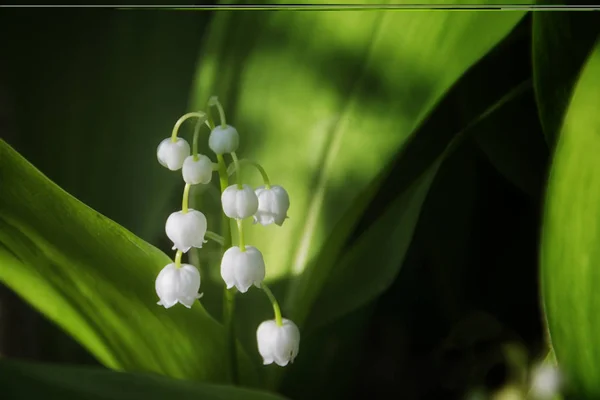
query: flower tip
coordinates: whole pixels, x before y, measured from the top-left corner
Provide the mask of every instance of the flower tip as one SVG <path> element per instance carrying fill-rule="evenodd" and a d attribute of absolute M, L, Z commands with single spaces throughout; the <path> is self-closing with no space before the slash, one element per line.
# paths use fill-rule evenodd
<path fill-rule="evenodd" d="M 242 286 L 238 285 L 238 289 L 240 293 L 246 293 L 248 291 L 249 287 Z"/>

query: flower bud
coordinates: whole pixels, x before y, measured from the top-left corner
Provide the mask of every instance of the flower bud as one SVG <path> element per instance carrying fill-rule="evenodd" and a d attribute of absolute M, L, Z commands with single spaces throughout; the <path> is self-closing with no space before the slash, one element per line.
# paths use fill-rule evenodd
<path fill-rule="evenodd" d="M 274 362 L 281 367 L 286 366 L 289 362 L 293 362 L 299 351 L 300 333 L 298 327 L 290 320 L 286 319 L 282 319 L 282 326 L 278 326 L 275 320 L 268 320 L 261 323 L 257 330 L 257 339 L 259 352 L 263 359 L 264 366 Z"/>
<path fill-rule="evenodd" d="M 236 129 L 228 124 L 225 128 L 218 124 L 211 132 L 209 139 L 209 148 L 216 154 L 223 154 L 235 152 L 237 150 L 239 143 L 239 135 Z"/>
<path fill-rule="evenodd" d="M 252 246 L 245 246 L 246 251 L 242 252 L 239 247 L 235 246 L 226 250 L 221 261 L 221 275 L 226 284 L 228 289 L 234 286 L 242 293 L 246 293 L 252 284 L 260 288 L 261 283 L 264 279 L 265 275 L 265 265 L 263 257 L 260 251 Z"/>
<path fill-rule="evenodd" d="M 200 184 L 209 184 L 212 178 L 213 170 L 212 161 L 206 155 L 198 155 L 198 160 L 194 160 L 194 156 L 188 156 L 183 163 L 182 172 L 183 178 L 186 183 L 191 185 Z"/>
<path fill-rule="evenodd" d="M 559 392 L 563 383 L 563 378 L 557 367 L 549 364 L 539 364 L 532 370 L 531 374 L 530 393 L 534 399 L 545 400 L 553 399 Z"/>
<path fill-rule="evenodd" d="M 177 137 L 174 143 L 171 138 L 164 139 L 159 145 L 157 149 L 157 157 L 160 164 L 173 171 L 178 170 L 182 168 L 185 158 L 190 155 L 190 146 L 184 139 Z"/>
<path fill-rule="evenodd" d="M 183 264 L 178 269 L 175 263 L 170 263 L 161 270 L 156 279 L 155 288 L 157 294 L 160 300 L 157 304 L 163 306 L 168 309 L 178 303 L 183 304 L 186 308 L 191 308 L 196 299 L 200 298 L 202 295 L 198 293 L 201 281 L 198 269 L 189 264 Z"/>
<path fill-rule="evenodd" d="M 258 206 L 258 199 L 255 193 L 250 186 L 244 184 L 242 189 L 239 189 L 237 185 L 231 185 L 224 190 L 221 197 L 222 204 L 225 215 L 231 218 L 242 219 L 249 217 L 256 213 Z"/>
<path fill-rule="evenodd" d="M 264 226 L 274 223 L 281 226 L 287 217 L 287 210 L 289 209 L 290 203 L 289 196 L 283 187 L 275 185 L 268 189 L 263 186 L 260 187 L 255 190 L 258 200 L 258 209 L 254 216 L 254 223 L 259 223 Z"/>
<path fill-rule="evenodd" d="M 190 208 L 187 213 L 180 211 L 170 214 L 166 222 L 165 230 L 168 237 L 174 244 L 173 249 L 177 249 L 185 253 L 192 247 L 201 248 L 206 241 L 204 238 L 207 228 L 207 220 L 203 213 Z"/>

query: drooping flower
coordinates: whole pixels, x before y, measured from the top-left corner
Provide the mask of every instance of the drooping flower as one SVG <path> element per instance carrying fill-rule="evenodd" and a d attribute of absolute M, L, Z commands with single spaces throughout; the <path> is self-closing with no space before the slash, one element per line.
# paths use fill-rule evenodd
<path fill-rule="evenodd" d="M 242 252 L 238 246 L 233 246 L 225 251 L 221 263 L 221 275 L 226 284 L 228 290 L 234 286 L 243 294 L 253 285 L 260 288 L 261 283 L 264 279 L 265 275 L 265 265 L 263 257 L 260 251 L 256 248 L 252 246 L 245 246 L 245 251 Z"/>
<path fill-rule="evenodd" d="M 256 213 L 258 206 L 258 199 L 255 193 L 249 185 L 244 184 L 240 190 L 237 185 L 231 185 L 224 190 L 221 197 L 222 204 L 225 215 L 231 218 L 242 219 L 249 217 Z"/>
<path fill-rule="evenodd" d="M 213 163 L 206 155 L 198 155 L 198 159 L 194 161 L 194 156 L 188 156 L 183 163 L 182 172 L 183 178 L 186 183 L 191 185 L 200 184 L 206 184 L 210 183 L 213 173 Z"/>
<path fill-rule="evenodd" d="M 258 209 L 254 216 L 254 223 L 259 223 L 264 226 L 274 223 L 281 226 L 287 217 L 287 212 L 290 206 L 290 202 L 288 194 L 284 188 L 278 185 L 274 185 L 269 188 L 262 186 L 255 190 L 258 200 Z"/>
<path fill-rule="evenodd" d="M 177 137 L 174 143 L 171 138 L 164 139 L 159 145 L 157 149 L 157 157 L 160 164 L 173 171 L 181 169 L 185 160 L 190 154 L 190 147 L 186 140 Z"/>
<path fill-rule="evenodd" d="M 530 392 L 534 399 L 545 400 L 549 400 L 559 393 L 563 382 L 562 377 L 558 368 L 552 365 L 546 364 L 539 364 L 532 370 L 530 386 Z"/>
<path fill-rule="evenodd" d="M 170 263 L 161 270 L 156 279 L 155 288 L 157 294 L 160 300 L 157 304 L 163 306 L 167 309 L 179 303 L 190 309 L 195 300 L 203 296 L 198 293 L 201 281 L 198 269 L 189 264 L 183 264 L 178 269 L 175 263 Z"/>
<path fill-rule="evenodd" d="M 290 320 L 284 318 L 280 327 L 275 320 L 268 320 L 261 323 L 257 330 L 257 340 L 259 353 L 262 357 L 265 366 L 274 362 L 281 367 L 286 366 L 288 363 L 293 362 L 299 351 L 300 335 L 298 327 Z"/>
<path fill-rule="evenodd" d="M 209 148 L 217 154 L 222 154 L 231 153 L 236 151 L 239 145 L 239 135 L 236 129 L 228 124 L 224 127 L 218 124 L 211 132 L 209 138 Z"/>
<path fill-rule="evenodd" d="M 206 243 L 205 236 L 207 228 L 207 222 L 206 218 L 202 212 L 190 208 L 187 213 L 180 211 L 170 214 L 166 222 L 165 230 L 168 237 L 174 244 L 173 249 L 178 249 L 185 253 L 192 247 L 202 248 L 203 243 Z"/>

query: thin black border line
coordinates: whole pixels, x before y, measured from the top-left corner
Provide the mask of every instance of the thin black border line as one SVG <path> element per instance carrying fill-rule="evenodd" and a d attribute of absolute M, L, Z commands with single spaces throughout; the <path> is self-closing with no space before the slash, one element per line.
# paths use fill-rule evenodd
<path fill-rule="evenodd" d="M 272 11 L 277 10 L 300 11 L 308 10 L 317 11 L 339 11 L 396 10 L 414 11 L 419 10 L 447 10 L 451 11 L 472 10 L 488 11 L 499 10 L 564 11 L 600 10 L 600 5 L 538 5 L 512 4 L 505 4 L 379 4 L 273 4 L 267 5 L 261 4 L 253 5 L 245 4 L 241 5 L 231 4 L 197 5 L 113 5 L 109 4 L 103 5 L 26 5 L 0 5 L 0 8 L 107 8 L 127 10 L 140 9 L 157 9 L 178 11 L 207 10 L 217 11 L 221 10 Z"/>

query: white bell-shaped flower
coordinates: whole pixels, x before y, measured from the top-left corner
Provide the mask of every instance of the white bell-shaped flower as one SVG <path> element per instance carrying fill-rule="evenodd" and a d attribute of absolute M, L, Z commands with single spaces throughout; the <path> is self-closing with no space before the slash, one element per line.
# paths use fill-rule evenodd
<path fill-rule="evenodd" d="M 228 289 L 234 286 L 241 292 L 245 293 L 253 284 L 259 288 L 265 276 L 265 265 L 263 257 L 260 251 L 256 248 L 252 246 L 245 246 L 243 253 L 239 247 L 233 246 L 225 251 L 221 263 L 221 275 Z"/>
<path fill-rule="evenodd" d="M 287 217 L 287 212 L 290 206 L 290 202 L 288 194 L 284 188 L 278 185 L 274 185 L 269 188 L 262 186 L 255 190 L 258 200 L 258 209 L 254 216 L 254 223 L 259 223 L 264 226 L 274 223 L 281 226 Z"/>
<path fill-rule="evenodd" d="M 286 366 L 289 362 L 293 362 L 299 351 L 300 335 L 298 327 L 290 320 L 284 318 L 282 321 L 282 326 L 278 326 L 275 320 L 268 320 L 261 323 L 257 330 L 257 340 L 259 353 L 262 357 L 265 366 L 274 362 L 281 367 Z"/>
<path fill-rule="evenodd" d="M 181 169 L 185 160 L 190 154 L 190 147 L 187 141 L 181 138 L 177 137 L 174 143 L 171 138 L 164 139 L 159 145 L 157 149 L 157 157 L 160 164 L 173 171 Z"/>
<path fill-rule="evenodd" d="M 198 155 L 198 159 L 194 161 L 194 156 L 188 156 L 183 163 L 182 172 L 183 178 L 186 183 L 191 185 L 200 184 L 207 184 L 211 181 L 213 173 L 213 163 L 206 155 Z"/>
<path fill-rule="evenodd" d="M 155 284 L 155 289 L 160 301 L 156 304 L 169 308 L 178 303 L 183 304 L 186 308 L 190 308 L 196 300 L 203 296 L 198 293 L 201 281 L 200 274 L 197 268 L 189 264 L 183 264 L 178 269 L 175 263 L 170 263 L 161 270 L 156 279 Z"/>
<path fill-rule="evenodd" d="M 225 128 L 218 124 L 211 132 L 209 138 L 209 148 L 217 154 L 222 154 L 231 153 L 236 151 L 239 145 L 239 135 L 236 129 L 228 124 Z"/>
<path fill-rule="evenodd" d="M 559 392 L 563 383 L 562 377 L 558 368 L 549 364 L 542 364 L 535 366 L 531 373 L 530 392 L 532 398 L 542 400 L 549 400 L 554 398 Z"/>
<path fill-rule="evenodd" d="M 173 249 L 180 250 L 185 253 L 192 247 L 202 248 L 203 243 L 206 243 L 205 236 L 207 228 L 207 222 L 206 218 L 202 212 L 190 208 L 187 213 L 180 211 L 172 213 L 167 219 L 165 229 L 167 235 L 174 244 Z"/>
<path fill-rule="evenodd" d="M 258 199 L 255 193 L 249 185 L 244 184 L 241 190 L 237 185 L 231 185 L 224 190 L 221 197 L 222 204 L 225 215 L 231 218 L 242 219 L 249 217 L 256 213 L 259 204 Z"/>

